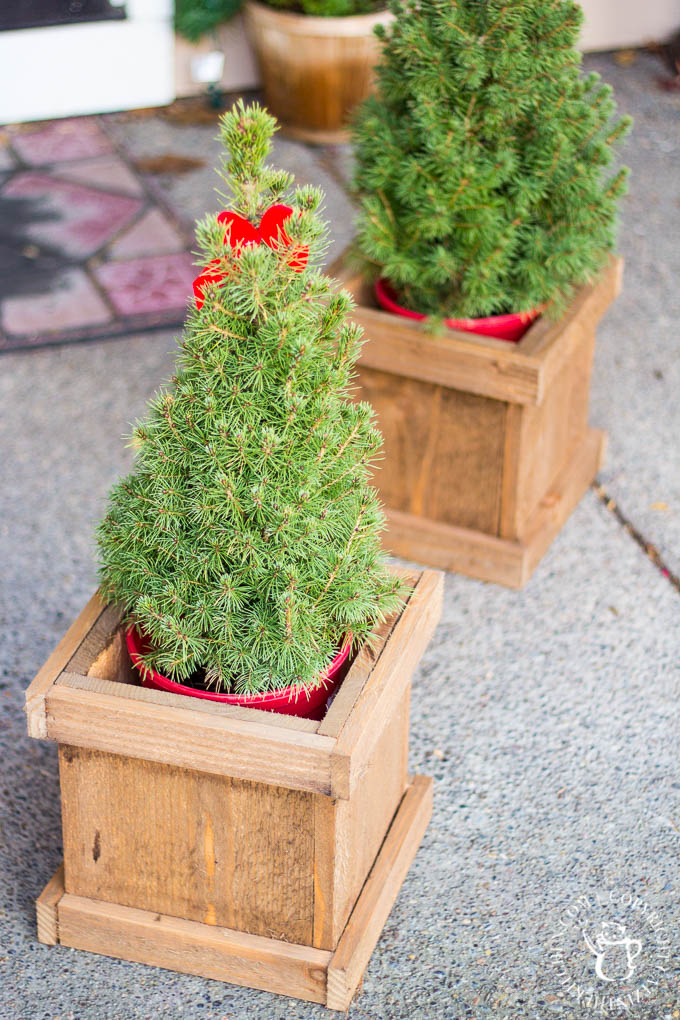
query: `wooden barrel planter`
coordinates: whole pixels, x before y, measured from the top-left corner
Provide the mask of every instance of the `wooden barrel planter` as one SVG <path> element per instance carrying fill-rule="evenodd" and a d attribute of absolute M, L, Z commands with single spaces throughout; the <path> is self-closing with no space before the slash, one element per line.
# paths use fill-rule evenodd
<path fill-rule="evenodd" d="M 384 455 L 373 479 L 386 506 L 388 527 L 384 543 L 390 551 L 407 559 L 515 588 L 523 586 L 596 475 L 604 456 L 605 434 L 588 425 L 590 381 L 597 323 L 621 288 L 622 260 L 612 258 L 594 283 L 577 291 L 560 321 L 537 318 L 517 344 L 447 328 L 433 336 L 423 324 L 378 309 L 372 286 L 347 268 L 344 256 L 330 270 L 358 302 L 351 316 L 364 328 L 367 341 L 360 357 L 357 398 L 373 404 L 384 439 Z"/>
<path fill-rule="evenodd" d="M 407 774 L 410 679 L 440 617 L 443 575 L 426 571 L 408 577 L 414 588 L 403 610 L 381 627 L 376 642 L 360 648 L 322 721 L 315 721 L 142 688 L 127 651 L 120 608 L 104 606 L 96 593 L 28 688 L 26 702 L 29 734 L 59 743 L 64 863 L 37 900 L 38 940 L 306 999 L 339 1010 L 347 1009 L 428 824 L 432 800 L 432 780 Z"/>
<path fill-rule="evenodd" d="M 276 10 L 254 0 L 247 0 L 244 8 L 247 27 L 260 67 L 266 106 L 281 122 L 287 133 L 302 140 L 320 143 L 333 143 L 346 140 L 345 126 L 352 111 L 370 92 L 373 82 L 373 69 L 380 56 L 379 40 L 372 34 L 375 25 L 388 23 L 393 17 L 388 11 L 342 17 L 318 17 Z"/>

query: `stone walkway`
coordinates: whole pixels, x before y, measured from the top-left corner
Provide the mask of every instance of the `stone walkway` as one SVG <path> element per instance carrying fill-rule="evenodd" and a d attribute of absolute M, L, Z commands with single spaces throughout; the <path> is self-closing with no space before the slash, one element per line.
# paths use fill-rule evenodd
<path fill-rule="evenodd" d="M 646 54 L 626 68 L 604 55 L 586 61 L 614 84 L 621 109 L 637 119 L 623 156 L 633 169 L 630 195 L 623 207 L 621 249 L 627 261 L 623 293 L 600 325 L 593 382 L 591 423 L 609 431 L 609 454 L 596 491 L 588 493 L 522 593 L 448 574 L 442 622 L 413 682 L 411 768 L 435 776 L 434 817 L 348 1014 L 354 1020 L 589 1020 L 603 1016 L 672 1020 L 680 1019 L 680 765 L 680 594 L 674 580 L 680 575 L 680 364 L 676 324 L 680 316 L 680 94 L 658 90 L 659 64 Z M 319 1020 L 330 1015 L 319 1006 L 36 943 L 33 901 L 61 858 L 56 748 L 26 738 L 22 691 L 94 587 L 93 530 L 115 477 L 130 468 L 131 452 L 121 440 L 159 382 L 172 374 L 175 333 L 158 329 L 123 333 L 119 339 L 15 351 L 0 358 L 0 464 L 1 659 L 0 696 L 0 1016 L 4 1020 L 244 1020 Z M 90 122 L 114 150 L 78 153 L 69 162 L 125 158 L 124 164 L 165 154 L 200 158 L 204 165 L 186 173 L 140 178 L 145 197 L 115 193 L 159 211 L 173 230 L 220 203 L 214 195 L 215 127 L 179 124 L 160 114 L 142 118 L 119 115 Z M 352 211 L 345 190 L 350 159 L 344 149 L 312 150 L 279 137 L 275 159 L 299 176 L 324 186 L 337 254 L 351 236 Z M 641 945 L 628 986 L 633 997 L 646 981 L 647 1001 L 602 1010 L 610 985 L 598 978 L 582 933 L 596 946 L 606 924 L 621 924 Z M 112 319 L 82 327 L 94 332 L 118 322 L 88 256 L 73 255 L 69 270 L 86 274 Z M 101 263 L 179 254 L 119 252 Z M 27 162 L 12 180 L 46 171 Z M 25 297 L 40 297 L 46 288 L 33 279 Z M 37 330 L 28 343 L 56 339 Z"/>
<path fill-rule="evenodd" d="M 205 124 L 205 109 L 194 125 L 180 102 L 170 115 L 146 111 L 0 128 L 0 351 L 122 335 L 135 331 L 162 327 L 181 328 L 195 271 L 191 254 L 195 219 L 222 205 L 214 190 L 219 184 L 214 168 L 222 151 L 217 139 L 217 117 Z M 344 191 L 348 167 L 347 152 L 332 147 L 312 150 L 278 137 L 275 158 L 294 172 L 299 181 L 318 183 L 326 191 L 335 229 L 332 252 L 339 252 L 350 239 L 352 211 Z"/>
<path fill-rule="evenodd" d="M 0 349 L 10 349 L 112 335 L 162 325 L 180 326 L 195 273 L 190 253 L 191 231 L 165 204 L 154 185 L 135 170 L 123 148 L 107 135 L 105 118 L 80 118 L 33 126 L 10 127 L 0 133 Z"/>

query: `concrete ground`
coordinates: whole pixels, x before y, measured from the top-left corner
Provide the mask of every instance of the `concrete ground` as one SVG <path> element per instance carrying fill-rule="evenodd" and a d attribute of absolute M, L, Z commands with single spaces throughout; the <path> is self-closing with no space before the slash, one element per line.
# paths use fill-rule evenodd
<path fill-rule="evenodd" d="M 680 769 L 679 765 L 680 611 L 680 359 L 678 355 L 680 248 L 680 93 L 658 90 L 659 64 L 644 54 L 632 66 L 622 67 L 606 55 L 586 60 L 616 87 L 620 107 L 637 119 L 623 156 L 633 169 L 631 195 L 624 204 L 621 247 L 627 262 L 624 293 L 601 324 L 593 383 L 592 422 L 610 432 L 609 458 L 600 480 L 605 497 L 590 490 L 521 594 L 448 574 L 442 622 L 414 679 L 410 765 L 435 777 L 434 818 L 348 1013 L 353 1018 L 473 1018 L 481 1020 L 588 1020 L 596 1016 L 634 1016 L 646 1020 L 680 1018 Z M 60 817 L 55 746 L 27 739 L 22 708 L 24 688 L 93 589 L 93 529 L 113 480 L 131 464 L 122 437 L 159 381 L 171 373 L 174 339 L 170 332 L 149 333 L 4 355 L 0 361 L 2 508 L 0 523 L 2 677 L 0 683 L 2 778 L 0 793 L 0 1017 L 15 1020 L 119 1018 L 309 1020 L 330 1015 L 320 1006 L 37 943 L 33 902 L 60 859 Z M 312 150 L 281 139 L 276 158 L 327 189 L 329 215 L 340 246 L 351 234 L 351 209 L 342 188 L 349 157 L 344 150 Z M 177 126 L 158 116 L 139 121 L 121 116 L 108 121 L 133 153 L 199 152 L 212 162 L 211 129 Z M 159 182 L 185 220 L 211 206 L 212 173 L 200 170 Z"/>

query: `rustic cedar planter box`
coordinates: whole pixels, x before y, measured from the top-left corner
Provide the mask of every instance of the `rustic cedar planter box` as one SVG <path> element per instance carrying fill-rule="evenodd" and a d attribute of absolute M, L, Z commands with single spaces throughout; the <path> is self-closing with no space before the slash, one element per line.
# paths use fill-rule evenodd
<path fill-rule="evenodd" d="M 360 276 L 347 270 L 342 257 L 331 271 L 358 302 L 352 317 L 363 326 L 368 339 L 359 362 L 358 397 L 373 404 L 384 439 L 384 455 L 374 480 L 386 505 L 388 518 L 387 547 L 405 558 L 518 588 L 523 586 L 593 479 L 603 459 L 605 434 L 588 427 L 589 390 L 596 326 L 620 288 L 622 260 L 612 258 L 594 285 L 579 290 L 559 323 L 539 317 L 517 345 L 448 329 L 432 337 L 421 323 L 378 310 L 370 288 Z"/>
<path fill-rule="evenodd" d="M 138 684 L 126 650 L 118 607 L 104 607 L 96 593 L 28 689 L 26 703 L 29 734 L 58 741 L 65 862 L 37 900 L 38 939 L 302 998 L 346 1010 L 427 826 L 431 811 L 431 779 L 407 774 L 410 680 L 441 613 L 442 575 L 428 570 L 411 579 L 416 584 L 403 611 L 383 626 L 374 648 L 361 647 L 323 721 L 317 722 L 147 690 Z"/>

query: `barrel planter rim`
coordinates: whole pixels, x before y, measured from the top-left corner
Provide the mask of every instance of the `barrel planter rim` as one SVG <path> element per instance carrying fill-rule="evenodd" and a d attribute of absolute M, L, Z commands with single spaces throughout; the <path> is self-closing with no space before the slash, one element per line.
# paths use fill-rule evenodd
<path fill-rule="evenodd" d="M 315 35 L 326 37 L 341 35 L 347 37 L 355 35 L 364 36 L 368 30 L 380 24 L 389 24 L 395 17 L 386 7 L 374 12 L 341 16 L 322 17 L 317 15 L 309 15 L 291 11 L 278 10 L 256 0 L 246 0 L 245 9 L 253 9 L 259 18 L 269 21 L 271 28 L 278 24 L 285 31 L 292 34 Z"/>

